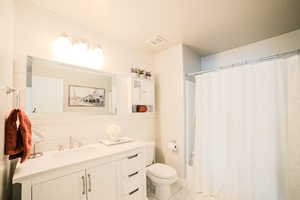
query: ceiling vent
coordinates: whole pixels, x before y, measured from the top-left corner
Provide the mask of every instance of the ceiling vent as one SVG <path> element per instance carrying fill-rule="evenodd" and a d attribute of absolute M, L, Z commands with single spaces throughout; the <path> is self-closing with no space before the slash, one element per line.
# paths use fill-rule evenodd
<path fill-rule="evenodd" d="M 157 35 L 155 36 L 151 39 L 145 42 L 147 43 L 153 47 L 158 47 L 165 43 L 166 41 L 166 39 L 159 35 Z"/>

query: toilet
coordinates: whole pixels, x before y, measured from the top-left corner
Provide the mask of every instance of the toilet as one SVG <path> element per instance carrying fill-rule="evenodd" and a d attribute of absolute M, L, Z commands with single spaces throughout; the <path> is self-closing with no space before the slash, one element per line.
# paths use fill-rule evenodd
<path fill-rule="evenodd" d="M 167 200 L 172 196 L 171 189 L 171 185 L 176 182 L 178 178 L 176 170 L 170 166 L 163 164 L 159 163 L 155 163 L 155 143 L 147 143 L 145 151 L 146 155 L 146 167 L 147 185 L 148 189 L 147 187 L 148 195 L 150 192 L 150 195 L 158 200 Z"/>

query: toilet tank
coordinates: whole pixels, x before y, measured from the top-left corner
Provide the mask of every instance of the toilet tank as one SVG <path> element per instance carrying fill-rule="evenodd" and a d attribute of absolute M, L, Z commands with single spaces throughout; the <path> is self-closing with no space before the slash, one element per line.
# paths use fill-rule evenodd
<path fill-rule="evenodd" d="M 147 144 L 146 142 L 145 149 L 145 165 L 148 166 L 152 164 L 153 164 L 153 163 L 155 160 L 155 143 L 153 142 L 148 142 Z"/>

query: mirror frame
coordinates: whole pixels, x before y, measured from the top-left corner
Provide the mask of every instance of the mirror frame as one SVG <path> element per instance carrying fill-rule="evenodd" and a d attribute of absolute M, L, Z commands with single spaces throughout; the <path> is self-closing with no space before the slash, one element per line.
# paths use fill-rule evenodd
<path fill-rule="evenodd" d="M 115 74 L 113 73 L 107 72 L 100 70 L 96 70 L 85 67 L 70 64 L 61 62 L 59 61 L 45 59 L 32 56 L 27 56 L 26 61 L 26 89 L 28 88 L 32 88 L 32 71 L 33 65 L 32 67 L 33 61 L 34 59 L 43 61 L 55 64 L 63 65 L 71 69 L 72 68 L 76 68 L 82 70 L 88 71 L 99 74 L 100 75 L 110 77 L 112 78 L 112 87 L 115 86 L 114 89 L 114 95 L 115 97 L 114 104 L 112 104 L 112 112 L 106 114 L 95 112 L 61 112 L 61 113 L 65 114 L 78 114 L 83 115 L 81 114 L 88 115 L 97 115 L 106 116 L 117 115 L 118 113 L 118 96 L 117 79 Z M 31 115 L 29 116 L 42 115 L 51 115 L 60 113 L 60 112 L 54 113 L 35 113 L 31 112 L 27 114 Z M 25 105 L 28 103 L 26 101 Z"/>

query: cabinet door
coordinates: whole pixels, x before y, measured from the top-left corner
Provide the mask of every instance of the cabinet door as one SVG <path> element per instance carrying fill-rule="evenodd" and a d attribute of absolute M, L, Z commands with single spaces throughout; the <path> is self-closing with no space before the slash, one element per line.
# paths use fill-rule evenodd
<path fill-rule="evenodd" d="M 86 200 L 86 185 L 85 174 L 84 170 L 79 172 L 78 172 L 66 175 L 66 176 L 61 177 L 33 185 L 32 190 L 32 200 Z"/>
<path fill-rule="evenodd" d="M 144 80 L 140 82 L 142 83 L 141 84 L 140 105 L 154 105 L 154 82 L 151 80 Z"/>
<path fill-rule="evenodd" d="M 114 162 L 105 164 L 92 168 L 86 170 L 87 182 L 88 200 L 117 200 L 118 195 L 118 191 L 117 168 L 115 161 Z"/>
<path fill-rule="evenodd" d="M 131 79 L 132 99 L 132 105 L 142 105 L 140 104 L 141 94 L 141 82 L 140 80 L 132 79 Z"/>

